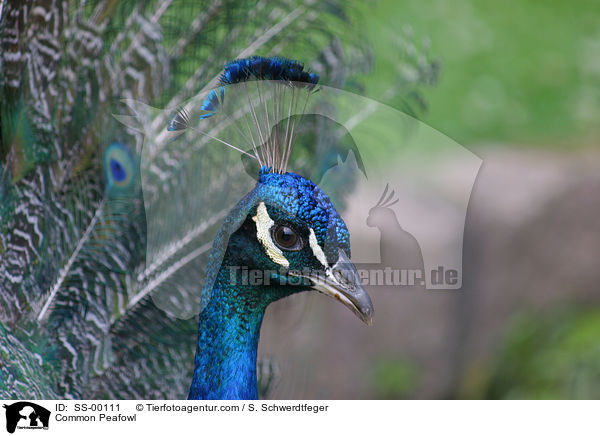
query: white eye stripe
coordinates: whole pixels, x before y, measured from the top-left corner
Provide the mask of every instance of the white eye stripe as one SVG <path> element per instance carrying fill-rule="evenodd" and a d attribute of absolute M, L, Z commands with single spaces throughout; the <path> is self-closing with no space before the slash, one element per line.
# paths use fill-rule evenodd
<path fill-rule="evenodd" d="M 270 230 L 275 223 L 270 217 L 263 201 L 258 206 L 256 215 L 251 219 L 256 223 L 257 231 L 257 237 L 258 239 L 265 249 L 266 253 L 273 262 L 285 267 L 289 267 L 289 262 L 280 249 L 273 242 Z"/>
<path fill-rule="evenodd" d="M 309 243 L 314 255 L 325 268 L 329 266 L 325 255 L 322 249 L 317 240 L 314 230 L 310 227 Z"/>

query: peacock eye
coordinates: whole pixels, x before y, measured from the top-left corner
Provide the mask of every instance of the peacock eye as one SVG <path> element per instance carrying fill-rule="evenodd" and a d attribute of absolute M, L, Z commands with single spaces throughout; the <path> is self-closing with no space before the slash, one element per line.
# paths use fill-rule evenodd
<path fill-rule="evenodd" d="M 273 238 L 278 247 L 285 250 L 292 251 L 296 251 L 302 249 L 302 243 L 301 239 L 295 231 L 291 228 L 287 226 L 283 225 L 278 225 L 274 227 L 273 234 Z"/>

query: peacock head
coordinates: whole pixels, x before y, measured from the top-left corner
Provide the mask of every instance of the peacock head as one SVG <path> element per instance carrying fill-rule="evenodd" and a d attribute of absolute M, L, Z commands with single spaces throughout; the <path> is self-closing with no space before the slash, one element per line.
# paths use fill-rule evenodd
<path fill-rule="evenodd" d="M 228 62 L 219 78 L 219 86 L 200 99 L 199 112 L 194 99 L 176 111 L 171 117 L 166 131 L 175 138 L 190 129 L 214 139 L 256 161 L 261 169 L 256 187 L 239 202 L 226 219 L 215 240 L 209 262 L 213 268 L 208 270 L 204 290 L 206 296 L 214 289 L 213 285 L 217 279 L 227 284 L 221 288 L 231 292 L 237 307 L 241 305 L 263 308 L 271 302 L 300 291 L 317 290 L 338 300 L 348 307 L 369 325 L 373 317 L 373 308 L 370 298 L 361 285 L 358 272 L 350 260 L 350 239 L 348 229 L 327 195 L 311 181 L 287 170 L 294 146 L 297 119 L 301 120 L 310 97 L 318 91 L 319 75 L 304 70 L 304 65 L 299 61 L 276 57 L 253 56 Z M 246 121 L 236 124 L 236 129 L 252 151 L 247 152 L 234 145 L 213 136 L 203 127 L 190 127 L 191 120 L 199 119 L 201 124 L 209 118 L 217 122 L 219 115 L 230 122 L 239 116 L 243 113 Z"/>
<path fill-rule="evenodd" d="M 241 290 L 245 299 L 263 305 L 301 291 L 316 290 L 334 298 L 349 308 L 367 324 L 371 324 L 374 311 L 370 298 L 362 286 L 356 268 L 350 261 L 350 239 L 348 229 L 326 194 L 311 181 L 295 173 L 287 172 L 282 174 L 270 172 L 270 168 L 262 167 L 256 187 L 234 209 L 233 215 L 238 215 L 239 227 L 230 234 L 224 259 L 224 265 L 229 272 L 230 282 L 235 281 L 236 292 L 239 298 Z"/>

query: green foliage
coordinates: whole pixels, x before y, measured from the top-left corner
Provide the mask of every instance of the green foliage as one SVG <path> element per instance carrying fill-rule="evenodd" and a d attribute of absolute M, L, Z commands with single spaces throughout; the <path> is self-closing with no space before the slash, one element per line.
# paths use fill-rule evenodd
<path fill-rule="evenodd" d="M 409 397 L 414 391 L 418 384 L 419 377 L 419 373 L 418 369 L 413 362 L 403 359 L 384 359 L 377 363 L 373 369 L 372 378 L 372 384 L 377 394 L 377 398 L 388 399 L 396 399 Z"/>
<path fill-rule="evenodd" d="M 576 309 L 564 310 L 545 315 L 530 313 L 519 316 L 515 321 L 505 337 L 504 343 L 496 356 L 487 386 L 484 391 L 485 397 L 493 399 L 508 398 L 537 399 L 600 399 L 600 309 L 596 309 Z"/>
<path fill-rule="evenodd" d="M 364 14 L 370 39 L 376 49 L 374 74 L 367 87 L 367 95 L 377 99 L 398 76 L 393 60 L 397 53 L 397 40 L 402 33 L 401 29 L 410 25 L 416 41 L 428 46 L 441 59 L 443 73 L 436 89 L 423 89 L 429 108 L 423 120 L 461 143 L 487 141 L 524 142 L 573 146 L 594 138 L 600 133 L 597 121 L 600 115 L 600 31 L 598 25 L 600 17 L 600 3 L 594 0 L 579 0 L 571 2 L 553 2 L 529 0 L 490 1 L 460 0 L 455 1 L 437 0 L 425 4 L 418 0 L 386 0 L 365 6 Z"/>

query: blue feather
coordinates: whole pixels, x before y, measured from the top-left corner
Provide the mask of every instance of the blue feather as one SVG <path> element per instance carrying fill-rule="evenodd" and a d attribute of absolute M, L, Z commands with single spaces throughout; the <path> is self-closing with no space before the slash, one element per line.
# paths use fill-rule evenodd
<path fill-rule="evenodd" d="M 200 115 L 200 119 L 204 119 L 209 117 L 219 110 L 221 103 L 224 98 L 225 91 L 224 87 L 220 87 L 218 94 L 216 90 L 212 90 L 204 101 L 201 107 L 201 110 L 210 112 L 209 113 Z"/>
<path fill-rule="evenodd" d="M 224 70 L 219 77 L 219 83 L 222 85 L 218 88 L 219 92 L 215 89 L 210 92 L 203 103 L 201 109 L 210 113 L 201 115 L 199 119 L 204 119 L 210 117 L 218 110 L 224 99 L 225 91 L 225 86 L 236 84 L 252 80 L 266 80 L 283 81 L 297 87 L 305 87 L 312 90 L 319 80 L 319 75 L 315 73 L 311 73 L 304 71 L 304 67 L 301 62 L 280 57 L 268 57 L 252 56 L 252 57 L 236 60 L 228 63 L 224 66 Z"/>
<path fill-rule="evenodd" d="M 234 84 L 251 80 L 271 80 L 291 82 L 295 82 L 295 86 L 306 86 L 310 88 L 317 84 L 319 80 L 319 75 L 304 70 L 304 66 L 301 62 L 280 57 L 269 57 L 253 56 L 248 58 L 240 59 L 235 60 L 226 64 L 224 68 L 224 72 L 219 76 L 219 81 L 221 85 L 227 85 Z"/>

